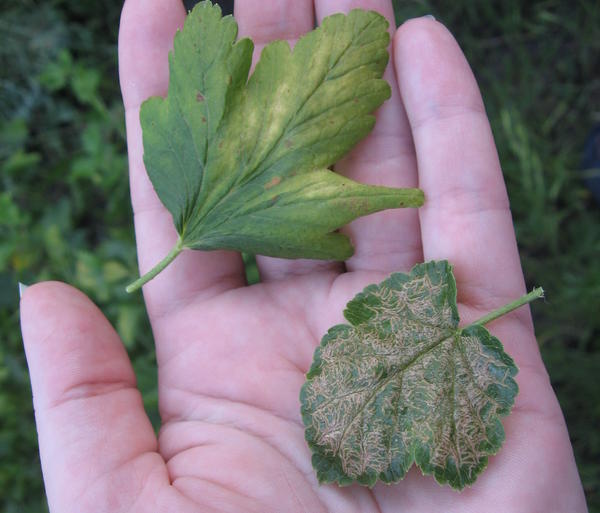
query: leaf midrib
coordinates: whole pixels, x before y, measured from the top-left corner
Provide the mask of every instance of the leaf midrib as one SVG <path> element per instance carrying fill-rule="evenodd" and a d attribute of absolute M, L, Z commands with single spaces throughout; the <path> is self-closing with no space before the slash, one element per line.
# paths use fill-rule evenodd
<path fill-rule="evenodd" d="M 200 178 L 200 182 L 193 194 L 190 203 L 189 213 L 186 211 L 186 215 L 182 223 L 182 229 L 180 235 L 183 241 L 185 238 L 185 234 L 188 222 L 192 216 L 195 209 L 204 184 L 208 154 L 210 127 L 211 120 L 207 101 L 208 97 L 206 94 L 206 77 L 215 65 L 219 52 L 217 51 L 214 55 L 212 60 L 206 67 L 205 71 L 202 75 L 201 83 L 201 92 L 204 97 L 203 104 L 204 114 L 206 121 L 206 135 L 204 143 L 204 158 L 200 159 L 198 155 L 198 150 L 195 144 L 193 144 L 196 155 L 196 159 L 202 167 L 202 172 Z M 229 59 L 236 42 L 234 42 L 230 47 L 224 59 L 218 62 Z M 220 31 L 220 39 L 218 47 L 221 48 L 223 44 L 223 39 L 225 31 Z M 182 111 L 182 117 L 191 135 L 192 131 L 190 126 Z M 181 110 L 179 99 L 177 99 L 178 106 Z M 193 135 L 190 140 L 194 140 Z M 223 114 L 225 113 L 225 109 L 223 109 Z"/>
<path fill-rule="evenodd" d="M 298 107 L 294 113 L 283 128 L 279 136 L 274 142 L 264 158 L 252 169 L 247 172 L 243 173 L 243 175 L 248 177 L 248 180 L 235 183 L 243 185 L 253 178 L 257 169 L 261 167 L 261 164 L 267 162 L 269 158 L 287 133 L 290 126 L 299 113 L 318 90 L 327 80 L 327 78 L 335 68 L 346 53 L 353 45 L 354 41 L 352 37 L 349 43 L 340 54 L 324 75 L 324 76 L 315 86 Z M 255 144 L 250 155 L 250 161 L 253 157 L 260 137 L 255 138 Z M 290 59 L 293 60 L 295 48 L 290 50 Z M 262 124 L 260 135 L 264 132 L 265 124 Z"/>
<path fill-rule="evenodd" d="M 411 359 L 388 376 L 380 385 L 375 388 L 373 392 L 364 403 L 362 407 L 358 409 L 344 430 L 341 437 L 338 446 L 338 450 L 342 445 L 349 428 L 355 421 L 365 410 L 368 404 L 399 374 L 401 374 L 408 368 L 420 359 L 431 352 L 451 337 L 455 336 L 459 336 L 461 329 L 455 329 L 454 331 L 442 336 L 429 346 L 419 353 L 418 353 Z M 333 454 L 337 456 L 337 449 Z"/>

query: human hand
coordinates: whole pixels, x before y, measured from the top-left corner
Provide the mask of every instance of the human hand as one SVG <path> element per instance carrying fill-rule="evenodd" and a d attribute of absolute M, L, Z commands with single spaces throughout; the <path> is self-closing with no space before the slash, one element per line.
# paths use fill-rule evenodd
<path fill-rule="evenodd" d="M 393 486 L 377 485 L 372 489 L 316 484 L 299 412 L 299 391 L 317 343 L 329 327 L 342 321 L 342 308 L 356 292 L 394 271 L 406 271 L 421 260 L 447 259 L 454 265 L 461 318 L 466 323 L 524 293 L 524 284 L 504 184 L 488 121 L 474 78 L 455 41 L 442 25 L 429 18 L 406 22 L 394 36 L 392 61 L 386 74 L 394 96 L 380 110 L 374 132 L 336 167 L 337 171 L 362 182 L 424 189 L 427 203 L 419 210 L 387 211 L 354 221 L 346 230 L 356 246 L 355 256 L 342 264 L 257 257 L 263 283 L 246 288 L 240 255 L 229 252 L 186 252 L 143 289 L 155 337 L 159 377 L 159 402 L 162 424 L 158 440 L 145 413 L 128 357 L 113 328 L 85 296 L 64 284 L 44 283 L 28 288 L 22 300 L 22 328 L 31 375 L 44 476 L 51 512 L 98 512 L 377 512 L 586 511 L 585 503 L 562 415 L 540 358 L 527 307 L 489 325 L 519 366 L 519 391 L 513 413 L 505 419 L 506 443 L 475 484 L 459 494 L 412 469 L 404 480 Z M 170 215 L 158 200 L 143 166 L 139 105 L 148 96 L 166 94 L 168 74 L 166 57 L 176 28 L 181 26 L 185 15 L 180 0 L 129 0 L 124 7 L 119 44 L 121 81 L 126 111 L 132 197 L 141 272 L 145 272 L 167 253 L 177 238 Z M 259 47 L 273 38 L 295 39 L 313 27 L 313 0 L 237 2 L 236 13 L 242 36 L 250 35 Z M 354 1 L 314 0 L 316 19 L 357 6 L 376 10 L 393 20 L 391 2 L 386 0 Z"/>

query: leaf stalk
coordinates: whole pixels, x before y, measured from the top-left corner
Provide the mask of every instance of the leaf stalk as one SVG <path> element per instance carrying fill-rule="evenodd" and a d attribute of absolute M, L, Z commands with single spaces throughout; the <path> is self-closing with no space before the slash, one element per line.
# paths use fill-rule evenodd
<path fill-rule="evenodd" d="M 498 318 L 507 314 L 537 299 L 545 297 L 543 288 L 539 287 L 533 289 L 530 293 L 526 294 L 520 298 L 501 307 L 489 313 L 470 325 L 484 325 L 490 323 Z"/>
<path fill-rule="evenodd" d="M 126 292 L 131 293 L 138 290 L 144 285 L 151 280 L 174 260 L 184 248 L 182 238 L 179 237 L 176 244 L 168 254 L 148 272 L 126 287 Z"/>

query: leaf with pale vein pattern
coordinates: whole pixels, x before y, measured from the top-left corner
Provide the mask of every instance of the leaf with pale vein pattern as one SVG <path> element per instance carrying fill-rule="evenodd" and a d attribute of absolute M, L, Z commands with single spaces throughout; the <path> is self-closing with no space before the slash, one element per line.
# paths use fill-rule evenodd
<path fill-rule="evenodd" d="M 337 325 L 330 329 L 315 352 L 313 363 L 301 392 L 302 414 L 307 441 L 313 452 L 313 465 L 321 482 L 337 482 L 342 485 L 357 482 L 371 486 L 378 480 L 389 483 L 401 480 L 414 462 L 426 474 L 433 474 L 437 481 L 459 489 L 473 482 L 487 464 L 488 456 L 498 451 L 504 439 L 504 431 L 499 418 L 510 413 L 518 388 L 514 378 L 517 368 L 498 340 L 479 324 L 460 329 L 456 300 L 456 285 L 449 263 L 442 261 L 416 265 L 410 274 L 395 273 L 379 285 L 371 285 L 347 304 L 345 316 L 351 325 Z"/>

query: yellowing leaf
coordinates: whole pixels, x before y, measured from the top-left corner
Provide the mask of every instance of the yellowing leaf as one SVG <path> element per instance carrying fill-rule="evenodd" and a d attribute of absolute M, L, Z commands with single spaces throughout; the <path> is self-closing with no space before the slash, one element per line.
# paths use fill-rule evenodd
<path fill-rule="evenodd" d="M 277 40 L 264 48 L 253 75 L 248 79 L 253 47 L 248 38 L 235 42 L 238 27 L 232 17 L 221 18 L 220 9 L 209 2 L 200 2 L 189 15 L 181 32 L 175 36 L 174 49 L 170 56 L 170 80 L 167 98 L 151 98 L 142 105 L 140 116 L 143 132 L 144 162 L 158 196 L 171 213 L 180 238 L 175 248 L 154 270 L 128 289 L 133 290 L 162 270 L 184 248 L 210 250 L 222 248 L 288 258 L 346 259 L 354 252 L 348 238 L 335 231 L 354 218 L 388 208 L 422 205 L 424 196 L 419 189 L 395 189 L 358 184 L 328 169 L 372 130 L 375 120 L 372 114 L 390 95 L 390 86 L 381 78 L 388 60 L 388 22 L 378 13 L 358 10 L 325 18 L 322 26 L 300 38 L 292 52 L 287 42 Z"/>
<path fill-rule="evenodd" d="M 302 414 L 307 441 L 313 452 L 313 465 L 321 482 L 337 482 L 343 485 L 357 482 L 371 486 L 378 480 L 389 483 L 402 479 L 414 462 L 426 474 L 433 474 L 438 481 L 459 489 L 473 482 L 487 464 L 488 456 L 498 451 L 505 437 L 500 418 L 510 412 L 518 388 L 514 378 L 518 370 L 512 360 L 503 350 L 501 343 L 481 325 L 542 295 L 541 288 L 465 328 L 458 328 L 459 318 L 456 303 L 456 285 L 449 263 L 442 261 L 416 265 L 410 274 L 396 273 L 380 284 L 370 286 L 348 303 L 345 316 L 351 325 L 337 325 L 330 329 L 315 352 L 314 361 L 301 392 Z"/>

